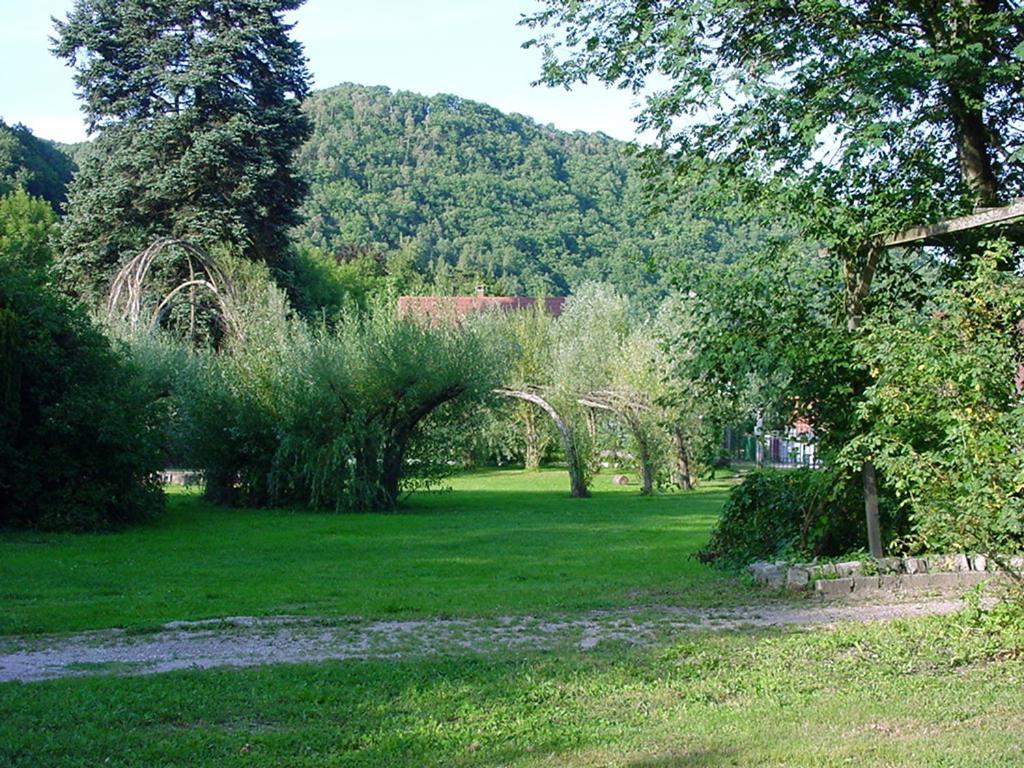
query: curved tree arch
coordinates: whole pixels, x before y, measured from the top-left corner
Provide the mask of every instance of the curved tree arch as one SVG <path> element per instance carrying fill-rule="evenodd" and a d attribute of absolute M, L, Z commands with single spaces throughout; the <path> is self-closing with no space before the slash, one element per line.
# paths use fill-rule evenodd
<path fill-rule="evenodd" d="M 241 331 L 229 278 L 213 256 L 185 240 L 170 238 L 163 238 L 154 242 L 123 265 L 113 279 L 108 296 L 107 311 L 110 318 L 126 322 L 133 331 L 144 322 L 149 333 L 157 328 L 175 297 L 187 290 L 189 294 L 189 331 L 195 333 L 197 298 L 200 291 L 212 295 L 219 308 L 221 320 L 226 329 L 237 334 Z M 184 253 L 188 269 L 188 276 L 164 294 L 150 313 L 145 300 L 145 289 L 151 268 L 158 257 L 173 248 Z"/>
<path fill-rule="evenodd" d="M 608 390 L 588 394 L 578 399 L 579 404 L 592 409 L 607 411 L 622 419 L 632 434 L 636 442 L 642 480 L 641 494 L 648 495 L 653 492 L 654 478 L 655 449 L 654 440 L 642 418 L 642 413 L 652 410 L 639 396 L 634 394 Z"/>
<path fill-rule="evenodd" d="M 570 427 L 558 411 L 542 396 L 538 393 L 526 390 L 500 388 L 493 391 L 498 394 L 531 403 L 545 411 L 554 423 L 561 436 L 568 466 L 571 486 L 571 496 L 578 498 L 589 497 L 589 493 L 575 441 Z"/>

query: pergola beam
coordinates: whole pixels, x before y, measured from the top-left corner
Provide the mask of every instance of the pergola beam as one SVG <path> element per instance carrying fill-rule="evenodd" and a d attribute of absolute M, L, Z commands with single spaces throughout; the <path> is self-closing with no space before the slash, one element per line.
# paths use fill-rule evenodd
<path fill-rule="evenodd" d="M 943 236 L 990 226 L 1006 225 L 1024 219 L 1024 199 L 1019 199 L 1006 206 L 986 209 L 969 215 L 948 219 L 929 225 L 909 227 L 898 232 L 877 236 L 876 242 L 882 249 L 919 243 L 937 242 Z"/>

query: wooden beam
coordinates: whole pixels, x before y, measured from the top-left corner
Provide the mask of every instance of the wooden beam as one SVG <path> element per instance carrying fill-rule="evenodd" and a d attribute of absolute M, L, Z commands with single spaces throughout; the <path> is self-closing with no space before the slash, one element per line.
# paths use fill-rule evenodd
<path fill-rule="evenodd" d="M 881 248 L 888 248 L 932 241 L 942 236 L 985 227 L 1009 224 L 1024 218 L 1024 199 L 1019 199 L 1009 205 L 988 209 L 965 216 L 948 219 L 931 225 L 915 226 L 890 234 L 877 236 Z"/>

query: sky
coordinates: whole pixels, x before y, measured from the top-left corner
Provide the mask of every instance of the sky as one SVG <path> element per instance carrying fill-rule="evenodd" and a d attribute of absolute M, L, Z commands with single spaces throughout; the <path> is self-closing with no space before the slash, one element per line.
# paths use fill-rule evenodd
<path fill-rule="evenodd" d="M 293 35 L 304 44 L 315 88 L 324 88 L 344 82 L 387 86 L 394 90 L 409 90 L 428 95 L 447 93 L 483 102 L 506 112 L 517 112 L 564 130 L 601 131 L 618 139 L 633 140 L 637 98 L 631 93 L 593 83 L 569 91 L 529 85 L 539 75 L 541 58 L 538 50 L 523 50 L 520 45 L 536 33 L 516 25 L 521 15 L 539 9 L 537 0 L 310 0 L 289 18 L 296 23 Z M 0 117 L 10 124 L 23 123 L 41 138 L 70 142 L 87 138 L 69 69 L 49 52 L 48 38 L 52 33 L 51 17 L 63 18 L 74 3 L 70 0 L 0 0 Z"/>

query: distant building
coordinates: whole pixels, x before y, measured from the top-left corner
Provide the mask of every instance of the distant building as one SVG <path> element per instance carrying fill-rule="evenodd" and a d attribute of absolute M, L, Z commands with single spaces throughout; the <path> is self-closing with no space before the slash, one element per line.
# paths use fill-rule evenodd
<path fill-rule="evenodd" d="M 437 321 L 446 318 L 462 319 L 470 315 L 494 310 L 509 311 L 519 311 L 533 307 L 539 302 L 543 302 L 546 312 L 553 317 L 560 317 L 566 297 L 543 297 L 487 296 L 483 288 L 478 288 L 473 296 L 403 296 L 398 299 L 397 312 L 400 317 L 411 316 Z"/>

